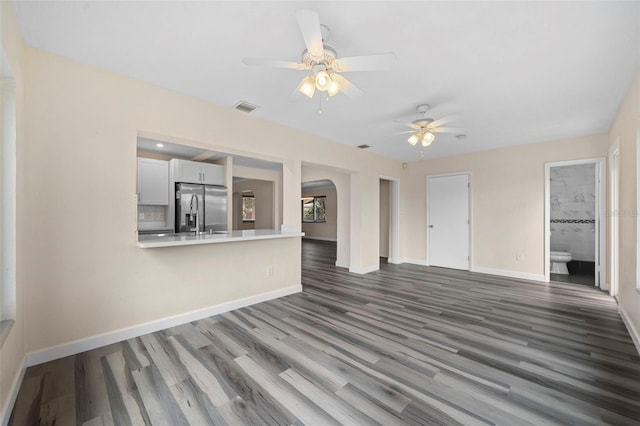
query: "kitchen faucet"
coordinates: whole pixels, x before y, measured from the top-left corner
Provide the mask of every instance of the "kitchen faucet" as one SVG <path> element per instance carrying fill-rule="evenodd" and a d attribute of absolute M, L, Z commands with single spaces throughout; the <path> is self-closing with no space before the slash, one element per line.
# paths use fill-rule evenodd
<path fill-rule="evenodd" d="M 195 229 L 192 229 L 196 234 L 197 235 L 199 231 L 200 225 L 199 206 L 199 200 L 197 196 L 197 194 L 192 194 L 192 196 L 190 202 L 189 219 L 191 223 L 193 220 L 193 216 L 195 215 L 196 224 L 195 225 Z M 193 207 L 193 203 L 195 197 L 196 205 L 196 209 L 194 213 Z"/>

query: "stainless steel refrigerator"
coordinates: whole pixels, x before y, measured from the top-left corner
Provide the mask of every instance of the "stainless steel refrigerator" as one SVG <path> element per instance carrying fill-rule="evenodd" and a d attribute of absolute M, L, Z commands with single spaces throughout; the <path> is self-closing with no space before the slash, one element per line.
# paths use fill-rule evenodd
<path fill-rule="evenodd" d="M 227 231 L 227 192 L 226 187 L 222 186 L 181 183 L 175 183 L 176 211 L 176 232 L 191 232 L 195 231 L 197 226 L 199 232 L 214 231 Z"/>

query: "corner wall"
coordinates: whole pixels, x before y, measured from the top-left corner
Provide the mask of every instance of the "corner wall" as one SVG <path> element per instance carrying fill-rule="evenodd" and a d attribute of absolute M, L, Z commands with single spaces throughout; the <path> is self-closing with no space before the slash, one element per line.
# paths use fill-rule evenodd
<path fill-rule="evenodd" d="M 640 353 L 640 294 L 636 289 L 638 277 L 637 272 L 638 241 L 637 234 L 638 209 L 637 180 L 639 171 L 638 166 L 637 152 L 640 135 L 640 75 L 639 73 L 620 107 L 609 133 L 609 144 L 612 145 L 619 141 L 620 151 L 619 226 L 619 290 L 618 297 L 621 313 L 634 340 L 637 348 Z"/>

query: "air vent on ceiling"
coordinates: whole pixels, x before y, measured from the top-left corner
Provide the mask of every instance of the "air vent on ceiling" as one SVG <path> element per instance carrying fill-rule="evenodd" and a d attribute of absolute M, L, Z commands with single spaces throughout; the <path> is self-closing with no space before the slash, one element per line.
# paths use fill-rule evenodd
<path fill-rule="evenodd" d="M 242 112 L 249 113 L 253 111 L 258 108 L 257 106 L 252 104 L 245 101 L 241 101 L 236 104 L 235 104 L 233 108 Z"/>
<path fill-rule="evenodd" d="M 366 144 L 361 144 L 363 145 L 358 145 L 357 148 L 364 149 L 366 149 L 370 147 L 370 146 Z"/>

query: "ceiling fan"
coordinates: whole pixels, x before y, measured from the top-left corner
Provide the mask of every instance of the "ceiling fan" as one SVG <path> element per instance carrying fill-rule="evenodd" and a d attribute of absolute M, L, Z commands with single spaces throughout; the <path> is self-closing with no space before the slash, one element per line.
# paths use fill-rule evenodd
<path fill-rule="evenodd" d="M 416 107 L 417 112 L 420 114 L 420 118 L 417 119 L 408 124 L 402 123 L 412 128 L 412 130 L 400 132 L 395 134 L 412 134 L 408 139 L 409 144 L 413 146 L 417 145 L 419 141 L 422 147 L 428 147 L 435 140 L 435 133 L 454 133 L 460 139 L 464 138 L 464 129 L 456 128 L 441 127 L 442 125 L 454 120 L 454 117 L 446 117 L 441 119 L 435 120 L 426 116 L 427 111 L 431 108 L 428 104 L 423 104 Z"/>
<path fill-rule="evenodd" d="M 324 42 L 329 34 L 329 28 L 320 24 L 319 16 L 314 10 L 300 10 L 296 12 L 298 24 L 307 48 L 302 53 L 301 62 L 296 62 L 258 58 L 243 58 L 243 64 L 254 66 L 267 66 L 297 70 L 304 70 L 309 73 L 298 86 L 297 90 L 312 99 L 316 91 L 326 92 L 329 97 L 342 93 L 352 98 L 357 97 L 363 93 L 359 88 L 341 75 L 341 73 L 355 71 L 384 70 L 390 68 L 396 61 L 395 53 L 383 53 L 370 55 L 339 58 L 335 49 Z"/>

